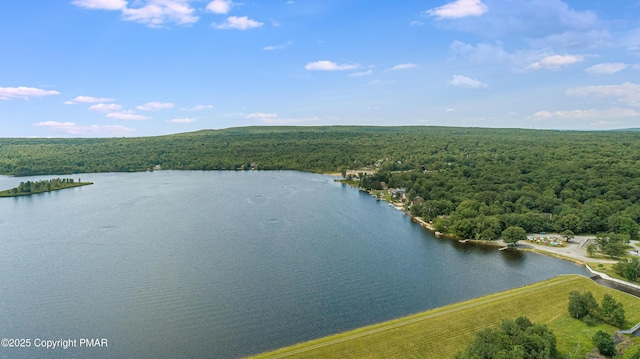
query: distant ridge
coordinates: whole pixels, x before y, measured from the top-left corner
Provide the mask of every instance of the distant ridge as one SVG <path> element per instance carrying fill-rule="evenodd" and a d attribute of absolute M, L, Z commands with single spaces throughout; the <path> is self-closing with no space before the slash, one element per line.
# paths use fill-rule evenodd
<path fill-rule="evenodd" d="M 640 131 L 640 128 L 628 128 L 624 129 L 617 129 L 611 130 L 609 131 L 628 132 L 635 132 Z"/>

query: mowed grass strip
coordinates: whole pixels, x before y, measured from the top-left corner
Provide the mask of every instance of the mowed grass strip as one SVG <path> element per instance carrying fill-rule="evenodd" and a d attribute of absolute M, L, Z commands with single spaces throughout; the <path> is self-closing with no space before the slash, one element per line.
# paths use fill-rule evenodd
<path fill-rule="evenodd" d="M 513 319 L 524 315 L 534 322 L 548 325 L 558 337 L 558 349 L 563 354 L 573 354 L 586 353 L 592 346 L 590 338 L 598 330 L 604 330 L 612 333 L 615 328 L 605 325 L 589 327 L 583 323 L 570 317 L 567 310 L 569 291 L 591 291 L 599 303 L 607 292 L 624 304 L 627 315 L 626 327 L 631 327 L 640 321 L 640 299 L 599 285 L 588 278 L 577 275 L 565 275 L 531 285 L 462 302 L 397 319 L 318 339 L 258 355 L 250 358 L 441 358 L 452 358 L 458 351 L 462 351 L 475 336 L 475 333 L 485 328 L 498 326 L 503 319 Z"/>

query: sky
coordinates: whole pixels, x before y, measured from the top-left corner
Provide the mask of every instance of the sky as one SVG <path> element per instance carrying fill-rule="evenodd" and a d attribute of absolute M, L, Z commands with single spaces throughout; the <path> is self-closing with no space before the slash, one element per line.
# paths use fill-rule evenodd
<path fill-rule="evenodd" d="M 362 125 L 393 126 L 398 125 L 597 130 L 640 127 L 640 0 L 416 0 L 394 1 L 348 0 L 16 0 L 0 2 L 0 137 L 134 137 L 258 125 Z"/>

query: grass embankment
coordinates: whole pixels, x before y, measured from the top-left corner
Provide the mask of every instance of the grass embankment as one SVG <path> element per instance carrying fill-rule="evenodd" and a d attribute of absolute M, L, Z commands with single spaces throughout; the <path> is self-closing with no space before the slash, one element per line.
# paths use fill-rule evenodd
<path fill-rule="evenodd" d="M 16 188 L 12 189 L 0 191 L 0 197 L 11 197 L 26 196 L 34 194 L 49 192 L 70 188 L 82 186 L 89 185 L 93 184 L 93 182 L 75 182 L 73 183 L 65 183 L 62 186 L 49 189 L 45 189 L 33 190 L 29 192 L 19 192 Z"/>
<path fill-rule="evenodd" d="M 593 348 L 591 338 L 595 332 L 602 329 L 613 334 L 614 328 L 604 324 L 590 327 L 578 320 L 571 318 L 568 313 L 568 296 L 571 291 L 591 291 L 597 300 L 601 301 L 604 294 L 608 293 L 624 304 L 627 318 L 626 329 L 640 322 L 640 299 L 599 285 L 585 277 L 574 275 L 567 275 L 515 289 L 435 309 L 429 311 L 299 344 L 251 357 L 255 359 L 262 358 L 452 358 L 458 351 L 462 351 L 471 340 L 475 337 L 475 333 L 485 328 L 497 326 L 503 319 L 513 319 L 524 315 L 534 322 L 548 325 L 558 338 L 558 349 L 563 357 L 570 354 L 574 357 L 582 357 Z"/>

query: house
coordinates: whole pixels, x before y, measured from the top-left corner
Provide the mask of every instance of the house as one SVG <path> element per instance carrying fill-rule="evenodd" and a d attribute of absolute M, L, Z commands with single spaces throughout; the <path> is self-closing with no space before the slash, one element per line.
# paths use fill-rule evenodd
<path fill-rule="evenodd" d="M 399 199 L 406 200 L 406 189 L 404 188 L 390 188 L 389 190 L 388 188 L 388 193 L 395 199 Z"/>

